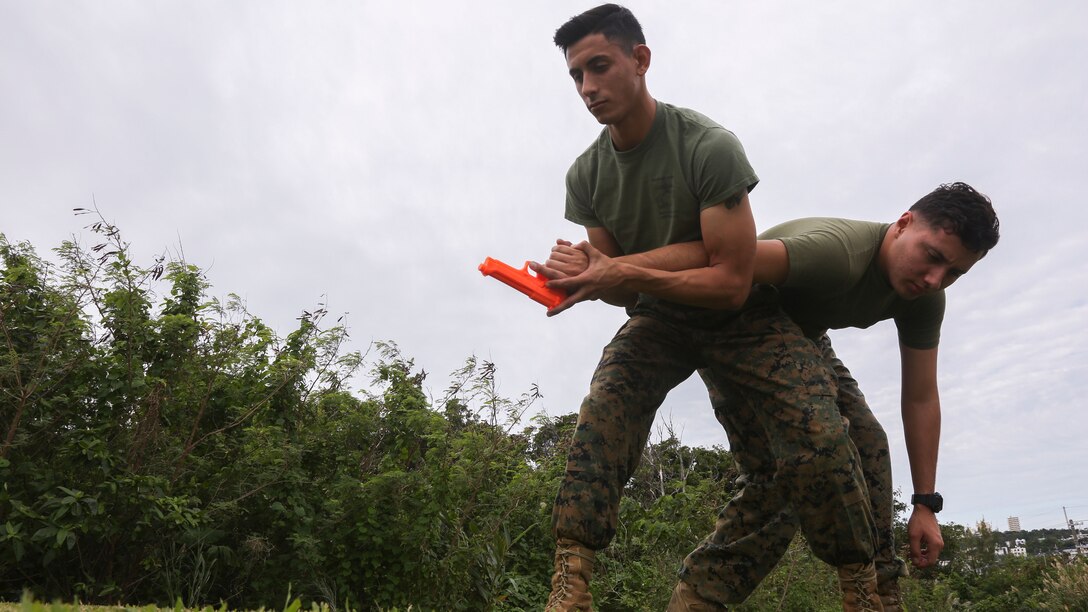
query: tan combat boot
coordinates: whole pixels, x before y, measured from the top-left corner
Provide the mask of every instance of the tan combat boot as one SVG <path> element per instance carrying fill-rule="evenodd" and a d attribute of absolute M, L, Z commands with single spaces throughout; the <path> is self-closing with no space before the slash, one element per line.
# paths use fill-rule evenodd
<path fill-rule="evenodd" d="M 724 606 L 707 600 L 703 598 L 696 593 L 695 589 L 681 579 L 673 590 L 666 612 L 720 612 L 726 610 Z"/>
<path fill-rule="evenodd" d="M 592 611 L 592 596 L 589 591 L 589 584 L 591 577 L 595 552 L 576 541 L 565 538 L 558 538 L 552 581 L 552 590 L 544 612 Z"/>
<path fill-rule="evenodd" d="M 852 564 L 838 567 L 838 577 L 843 596 L 843 608 L 845 612 L 883 612 L 884 609 L 877 591 L 877 582 L 874 564 L 870 562 L 866 564 Z"/>
<path fill-rule="evenodd" d="M 902 600 L 897 577 L 887 580 L 878 582 L 877 592 L 883 607 L 884 612 L 902 612 Z"/>

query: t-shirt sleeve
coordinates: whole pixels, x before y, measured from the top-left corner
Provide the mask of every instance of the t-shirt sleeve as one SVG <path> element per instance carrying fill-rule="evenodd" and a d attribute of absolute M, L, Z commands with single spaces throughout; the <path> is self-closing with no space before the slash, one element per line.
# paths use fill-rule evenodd
<path fill-rule="evenodd" d="M 946 304 L 944 290 L 934 294 L 921 297 L 910 303 L 909 307 L 894 318 L 897 329 L 899 340 L 903 345 L 913 349 L 924 350 L 936 348 L 939 344 L 941 328 Z"/>
<path fill-rule="evenodd" d="M 723 128 L 708 129 L 693 151 L 692 167 L 693 187 L 700 200 L 700 210 L 721 203 L 742 190 L 750 192 L 755 187 L 759 180 L 746 155 L 740 140 L 731 132 Z"/>
<path fill-rule="evenodd" d="M 589 180 L 585 174 L 584 168 L 576 161 L 569 169 L 566 176 L 566 191 L 565 218 L 572 222 L 585 227 L 601 227 L 602 223 L 594 212 L 591 205 L 592 197 Z"/>

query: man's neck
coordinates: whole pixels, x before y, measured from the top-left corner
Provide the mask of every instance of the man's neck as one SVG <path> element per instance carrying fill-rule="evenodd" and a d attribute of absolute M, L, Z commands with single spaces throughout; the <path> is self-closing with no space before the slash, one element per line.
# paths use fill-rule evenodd
<path fill-rule="evenodd" d="M 656 115 L 656 101 L 646 92 L 642 99 L 633 111 L 627 115 L 622 122 L 607 126 L 615 150 L 622 151 L 630 150 L 640 145 L 650 132 Z"/>

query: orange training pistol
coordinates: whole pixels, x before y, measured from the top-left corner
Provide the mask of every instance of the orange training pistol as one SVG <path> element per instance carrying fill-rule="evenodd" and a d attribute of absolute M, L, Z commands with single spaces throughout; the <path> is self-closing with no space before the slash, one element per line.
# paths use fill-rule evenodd
<path fill-rule="evenodd" d="M 521 269 L 516 269 L 501 261 L 487 257 L 478 268 L 484 276 L 491 276 L 526 295 L 535 301 L 549 308 L 553 308 L 563 301 L 567 296 L 564 292 L 546 287 L 547 279 L 530 273 L 528 261 Z"/>

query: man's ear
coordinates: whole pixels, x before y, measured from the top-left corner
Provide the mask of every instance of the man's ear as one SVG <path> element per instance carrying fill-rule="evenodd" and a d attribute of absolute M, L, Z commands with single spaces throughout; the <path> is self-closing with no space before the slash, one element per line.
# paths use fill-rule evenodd
<path fill-rule="evenodd" d="M 648 46 L 644 44 L 636 44 L 633 50 L 632 54 L 636 61 L 637 66 L 636 71 L 639 76 L 644 76 L 649 68 L 651 60 L 651 52 Z"/>
<path fill-rule="evenodd" d="M 912 211 L 908 211 L 903 213 L 899 219 L 895 223 L 897 233 L 901 233 L 914 221 L 914 217 Z"/>

